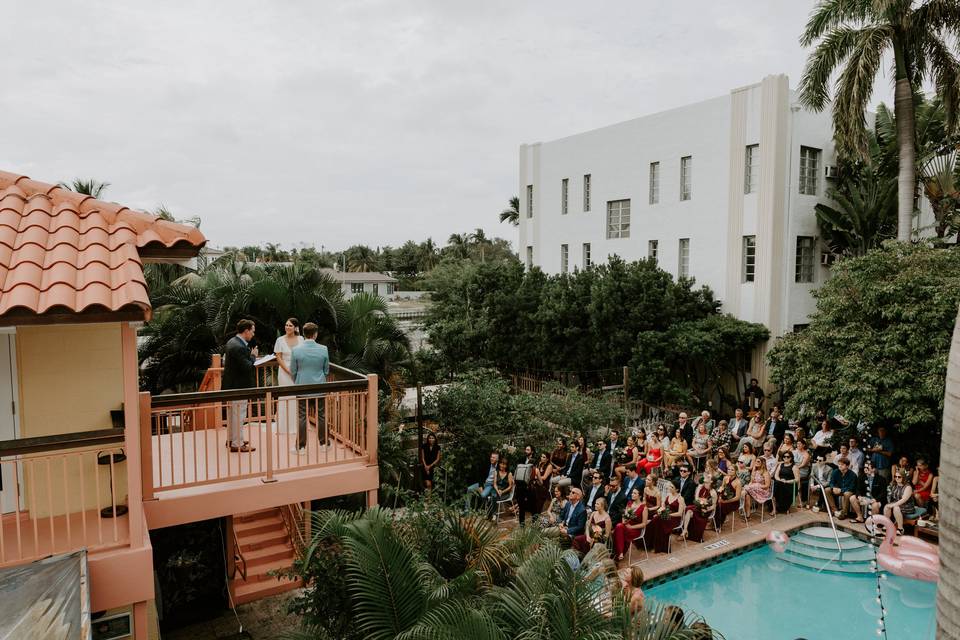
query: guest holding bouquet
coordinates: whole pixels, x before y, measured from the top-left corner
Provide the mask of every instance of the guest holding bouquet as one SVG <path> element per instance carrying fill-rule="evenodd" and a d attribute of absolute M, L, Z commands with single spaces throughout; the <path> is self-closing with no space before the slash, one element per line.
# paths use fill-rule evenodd
<path fill-rule="evenodd" d="M 702 542 L 704 533 L 709 522 L 714 515 L 718 500 L 717 492 L 713 488 L 713 477 L 705 474 L 701 483 L 695 493 L 693 504 L 686 506 L 681 530 L 687 539 L 698 542 Z"/>
<path fill-rule="evenodd" d="M 654 550 L 665 553 L 669 552 L 671 534 L 681 523 L 683 514 L 686 508 L 684 501 L 673 483 L 669 483 L 667 496 L 663 499 L 663 504 L 656 513 L 656 517 L 648 524 L 647 538 Z"/>
<path fill-rule="evenodd" d="M 649 511 L 639 489 L 634 489 L 623 515 L 623 521 L 614 528 L 614 550 L 618 561 L 623 559 L 629 545 L 644 533 L 649 520 Z"/>
<path fill-rule="evenodd" d="M 735 467 L 731 465 L 723 479 L 718 490 L 718 505 L 715 517 L 718 528 L 722 527 L 727 515 L 738 510 L 742 499 L 742 490 L 743 486 Z"/>
<path fill-rule="evenodd" d="M 610 537 L 612 526 L 611 519 L 607 511 L 607 506 L 605 498 L 596 498 L 593 512 L 588 516 L 585 532 L 575 537 L 572 544 L 573 548 L 585 555 L 596 544 L 605 544 Z"/>

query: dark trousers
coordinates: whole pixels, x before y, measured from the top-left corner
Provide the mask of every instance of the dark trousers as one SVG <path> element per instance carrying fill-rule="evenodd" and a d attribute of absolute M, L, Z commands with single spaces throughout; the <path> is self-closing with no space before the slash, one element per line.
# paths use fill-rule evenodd
<path fill-rule="evenodd" d="M 302 449 L 306 447 L 307 441 L 307 426 L 308 416 L 317 416 L 317 421 L 318 439 L 325 444 L 326 443 L 325 406 L 325 398 L 322 396 L 300 397 L 297 402 L 298 408 L 298 428 L 297 447 Z"/>

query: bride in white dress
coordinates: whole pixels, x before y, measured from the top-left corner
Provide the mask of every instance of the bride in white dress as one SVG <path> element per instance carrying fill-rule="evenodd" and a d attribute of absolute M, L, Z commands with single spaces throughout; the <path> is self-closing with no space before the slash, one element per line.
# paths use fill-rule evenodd
<path fill-rule="evenodd" d="M 303 343 L 303 339 L 299 334 L 299 321 L 295 318 L 289 318 L 284 325 L 284 333 L 276 339 L 274 350 L 278 365 L 278 386 L 287 386 L 295 384 L 290 369 L 293 349 Z M 295 396 L 286 396 L 278 399 L 277 417 L 278 431 L 283 430 L 289 433 L 297 433 L 297 410 Z"/>

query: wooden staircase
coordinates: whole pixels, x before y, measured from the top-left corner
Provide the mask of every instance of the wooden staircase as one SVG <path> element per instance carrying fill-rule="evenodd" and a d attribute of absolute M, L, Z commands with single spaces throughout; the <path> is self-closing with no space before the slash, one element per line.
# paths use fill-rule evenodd
<path fill-rule="evenodd" d="M 302 581 L 275 577 L 270 572 L 292 567 L 295 556 L 294 548 L 278 507 L 236 515 L 233 519 L 233 527 L 236 538 L 237 554 L 242 558 L 235 576 L 228 584 L 233 603 L 237 605 L 302 587 Z M 245 579 L 241 570 L 245 564 Z"/>

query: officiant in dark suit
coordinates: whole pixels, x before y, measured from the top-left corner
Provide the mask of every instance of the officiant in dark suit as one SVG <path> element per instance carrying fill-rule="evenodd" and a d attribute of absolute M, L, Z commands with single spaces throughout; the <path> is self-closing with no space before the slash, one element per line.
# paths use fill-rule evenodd
<path fill-rule="evenodd" d="M 221 390 L 256 388 L 255 360 L 258 355 L 258 348 L 251 345 L 255 332 L 255 323 L 247 319 L 241 319 L 236 326 L 236 335 L 226 342 Z M 256 450 L 242 439 L 242 427 L 246 419 L 248 402 L 246 399 L 229 401 L 227 418 L 228 430 L 228 440 L 226 444 L 232 452 L 251 452 Z"/>

